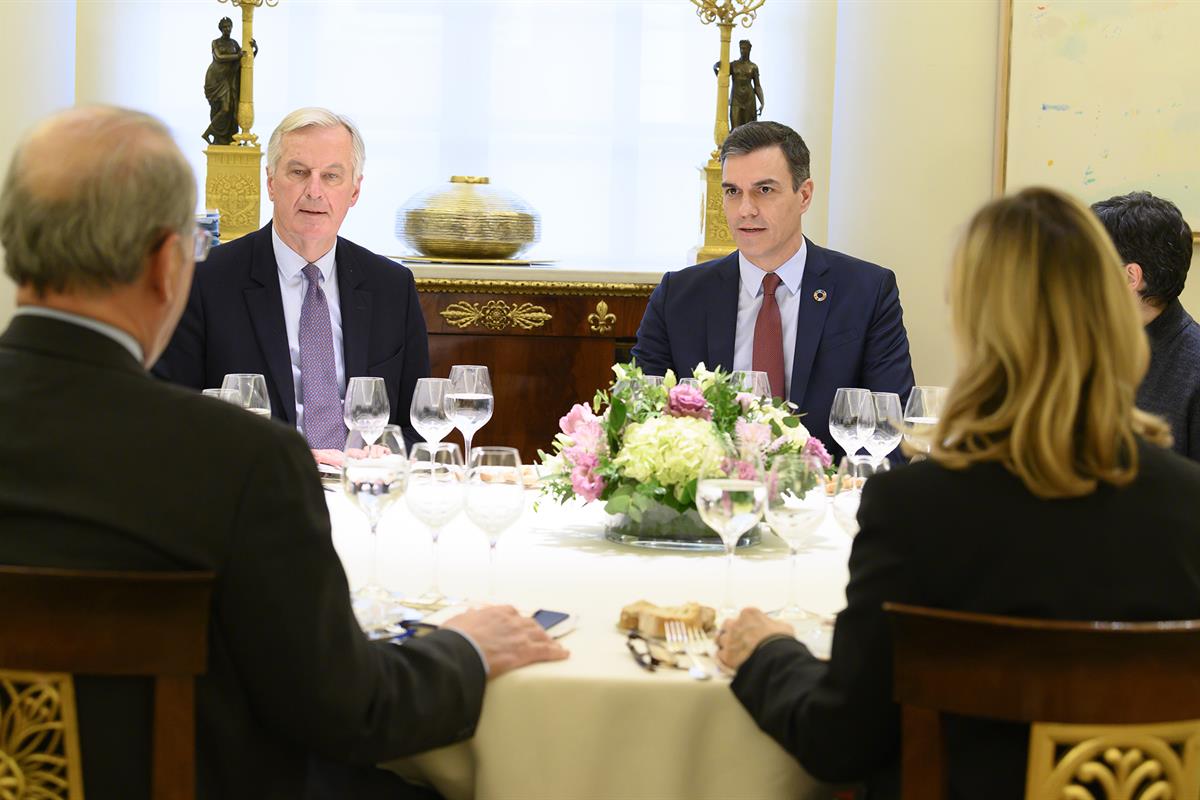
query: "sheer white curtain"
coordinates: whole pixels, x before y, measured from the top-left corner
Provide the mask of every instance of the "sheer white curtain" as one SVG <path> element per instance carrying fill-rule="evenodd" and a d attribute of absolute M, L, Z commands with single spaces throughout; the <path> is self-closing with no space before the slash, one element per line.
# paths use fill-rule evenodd
<path fill-rule="evenodd" d="M 543 240 L 531 254 L 572 266 L 678 268 L 697 239 L 701 185 L 698 170 L 711 150 L 719 37 L 715 26 L 702 26 L 688 0 L 650 2 L 518 1 L 367 2 L 284 0 L 276 7 L 256 10 L 254 31 L 261 50 L 255 73 L 256 126 L 262 144 L 283 114 L 302 105 L 324 105 L 355 118 L 367 142 L 367 161 L 362 196 L 343 227 L 343 234 L 382 254 L 402 254 L 405 247 L 393 235 L 395 210 L 412 194 L 453 174 L 485 175 L 522 196 L 542 213 Z M 200 134 L 208 123 L 202 83 L 219 17 L 229 15 L 240 38 L 240 11 L 218 2 L 89 0 L 77 4 L 77 100 L 120 103 L 154 112 L 171 126 L 202 179 L 205 170 Z M 833 3 L 772 1 L 765 4 L 753 29 L 734 28 L 734 56 L 739 38 L 751 38 L 766 94 L 766 117 L 797 126 L 813 146 L 815 164 L 826 163 L 830 108 L 813 106 L 813 85 L 832 87 Z M 263 185 L 263 222 L 271 215 Z M 814 214 L 823 235 L 824 211 Z"/>

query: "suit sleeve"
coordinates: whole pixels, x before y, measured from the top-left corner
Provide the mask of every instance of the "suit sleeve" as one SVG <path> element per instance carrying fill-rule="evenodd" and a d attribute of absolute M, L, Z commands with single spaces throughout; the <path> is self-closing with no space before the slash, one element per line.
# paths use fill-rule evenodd
<path fill-rule="evenodd" d="M 286 446 L 267 451 L 250 467 L 230 535 L 230 556 L 217 585 L 212 636 L 224 636 L 257 717 L 299 746 L 338 761 L 367 765 L 448 744 L 472 736 L 480 710 L 486 677 L 478 654 L 464 638 L 446 630 L 399 646 L 366 640 L 352 613 L 346 577 L 332 543 L 324 499 L 309 454 L 298 436 L 279 436 Z"/>
<path fill-rule="evenodd" d="M 179 322 L 166 349 L 151 370 L 157 378 L 199 390 L 205 388 L 205 316 L 198 280 L 193 280 L 188 300 Z"/>
<path fill-rule="evenodd" d="M 886 767 L 897 757 L 899 740 L 899 711 L 892 699 L 891 636 L 881 604 L 887 600 L 917 602 L 911 558 L 903 544 L 904 530 L 884 517 L 873 481 L 865 486 L 859 517 L 861 528 L 852 548 L 846 608 L 837 617 L 830 662 L 824 663 L 814 658 L 803 644 L 786 638 L 769 642 L 753 654 L 739 670 L 731 688 L 761 728 L 790 752 L 813 776 L 826 781 L 846 782 L 862 780 Z"/>
<path fill-rule="evenodd" d="M 410 418 L 411 401 L 417 379 L 431 375 L 431 368 L 427 330 L 413 276 L 408 273 L 407 278 L 408 298 L 406 316 L 407 325 L 405 333 L 405 361 L 401 378 L 398 408 L 393 409 L 393 423 L 401 426 L 406 444 L 410 449 L 414 443 L 424 440 L 412 426 Z"/>
<path fill-rule="evenodd" d="M 654 289 L 649 300 L 637 333 L 637 341 L 631 353 L 636 364 L 641 367 L 646 374 L 662 375 L 672 367 L 672 359 L 669 335 L 666 323 L 667 313 L 667 301 L 669 273 L 663 275 L 659 285 Z"/>
<path fill-rule="evenodd" d="M 905 403 L 914 383 L 914 379 L 906 330 L 903 323 L 902 311 L 895 275 L 889 270 L 885 270 L 885 276 L 879 287 L 873 316 L 867 334 L 864 353 L 861 384 L 876 392 L 893 392 L 899 395 L 901 404 Z"/>

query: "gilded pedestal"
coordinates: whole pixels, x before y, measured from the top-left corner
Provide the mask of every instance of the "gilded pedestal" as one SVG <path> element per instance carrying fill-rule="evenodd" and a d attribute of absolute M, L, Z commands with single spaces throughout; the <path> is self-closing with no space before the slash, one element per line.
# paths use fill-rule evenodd
<path fill-rule="evenodd" d="M 734 251 L 736 247 L 729 229 L 723 206 L 723 194 L 721 185 L 722 169 L 718 160 L 712 158 L 703 169 L 705 184 L 702 215 L 702 244 L 691 251 L 691 259 L 694 264 L 722 257 Z"/>
<path fill-rule="evenodd" d="M 244 146 L 232 145 L 210 145 L 205 151 L 207 159 L 207 174 L 205 186 L 205 207 L 220 210 L 220 233 L 222 242 L 230 241 L 255 230 L 259 227 L 261 198 L 260 193 L 260 175 L 262 152 L 257 145 Z"/>

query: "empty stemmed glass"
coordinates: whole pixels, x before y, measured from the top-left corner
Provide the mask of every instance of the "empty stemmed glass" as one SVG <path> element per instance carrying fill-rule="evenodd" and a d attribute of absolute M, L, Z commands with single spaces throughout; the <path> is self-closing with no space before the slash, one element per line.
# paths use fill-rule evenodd
<path fill-rule="evenodd" d="M 734 385 L 741 391 L 749 393 L 761 398 L 769 399 L 773 396 L 767 372 L 761 371 L 734 371 L 732 375 Z"/>
<path fill-rule="evenodd" d="M 899 444 L 902 437 L 904 426 L 899 396 L 894 393 L 872 392 L 871 397 L 875 414 L 875 425 L 864 445 L 876 464 L 886 458 Z"/>
<path fill-rule="evenodd" d="M 454 424 L 447 415 L 445 397 L 451 385 L 450 380 L 443 378 L 419 378 L 413 393 L 410 408 L 410 421 L 412 426 L 427 443 L 438 443 L 453 430 Z"/>
<path fill-rule="evenodd" d="M 449 378 L 451 385 L 447 390 L 445 397 L 445 405 L 447 416 L 464 436 L 464 456 L 470 464 L 472 455 L 471 441 L 475 432 L 489 421 L 493 413 L 494 401 L 493 392 L 487 367 L 475 365 L 454 365 L 451 369 Z"/>
<path fill-rule="evenodd" d="M 350 378 L 347 386 L 344 403 L 344 421 L 348 430 L 361 432 L 365 441 L 369 444 L 376 441 L 390 417 L 390 405 L 384 380 L 378 377 L 359 376 Z"/>
<path fill-rule="evenodd" d="M 914 386 L 910 394 L 904 410 L 904 438 L 912 448 L 927 454 L 931 448 L 929 437 L 941 416 L 947 392 L 944 387 L 930 386 Z"/>
<path fill-rule="evenodd" d="M 398 426 L 391 425 L 380 428 L 370 440 L 363 430 L 351 430 L 347 439 L 342 470 L 342 487 L 348 499 L 365 515 L 370 528 L 371 546 L 367 583 L 354 593 L 355 612 L 364 628 L 378 627 L 384 623 L 390 594 L 378 581 L 378 525 L 386 510 L 402 498 L 405 490 L 408 466 L 402 432 Z"/>
<path fill-rule="evenodd" d="M 765 519 L 770 528 L 787 544 L 790 555 L 790 580 L 787 606 L 770 615 L 809 628 L 821 622 L 820 616 L 802 608 L 798 603 L 796 594 L 797 576 L 796 572 L 797 556 L 801 549 L 810 543 L 812 535 L 825 517 L 828 502 L 824 469 L 818 458 L 809 454 L 777 455 L 764 475 L 767 492 Z"/>
<path fill-rule="evenodd" d="M 754 527 L 762 518 L 766 501 L 766 487 L 762 481 L 736 478 L 701 479 L 696 486 L 696 506 L 702 520 L 720 536 L 724 544 L 726 557 L 724 601 L 720 613 L 722 617 L 732 617 L 737 611 L 732 599 L 732 568 L 734 551 L 739 538 Z"/>
<path fill-rule="evenodd" d="M 462 510 L 466 486 L 462 456 L 458 445 L 453 443 L 422 443 L 413 446 L 409 464 L 408 484 L 405 496 L 408 507 L 413 516 L 428 527 L 432 541 L 432 563 L 430 588 L 417 600 L 421 605 L 442 605 L 446 599 L 440 590 L 439 551 L 439 539 L 442 529 Z"/>
<path fill-rule="evenodd" d="M 256 415 L 270 418 L 271 414 L 271 408 L 265 378 L 262 374 L 225 374 L 220 389 L 235 391 L 237 399 L 234 403 Z"/>
<path fill-rule="evenodd" d="M 847 456 L 853 460 L 857 452 L 870 437 L 875 425 L 875 414 L 869 391 L 865 389 L 843 387 L 836 390 L 829 417 L 829 429 L 832 437 L 842 448 Z"/>
<path fill-rule="evenodd" d="M 885 458 L 876 463 L 870 460 L 845 458 L 842 460 L 834 480 L 834 494 L 831 506 L 834 518 L 849 536 L 854 537 L 859 531 L 857 514 L 861 499 L 862 489 L 869 478 L 890 470 L 890 462 Z"/>
<path fill-rule="evenodd" d="M 489 567 L 488 594 L 490 599 L 496 599 L 495 553 L 500 534 L 520 518 L 524 510 L 525 502 L 520 455 L 514 447 L 476 447 L 471 454 L 467 481 L 466 512 L 473 523 L 485 532 L 489 545 Z"/>

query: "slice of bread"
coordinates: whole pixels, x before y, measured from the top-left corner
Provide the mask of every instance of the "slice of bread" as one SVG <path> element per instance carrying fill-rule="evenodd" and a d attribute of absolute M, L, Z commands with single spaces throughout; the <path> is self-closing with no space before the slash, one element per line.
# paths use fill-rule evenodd
<path fill-rule="evenodd" d="M 659 606 L 646 600 L 641 600 L 624 607 L 621 611 L 618 628 L 628 631 L 637 631 L 645 637 L 664 638 L 665 634 L 664 625 L 667 620 L 677 620 L 690 627 L 694 627 L 703 631 L 711 631 L 715 626 L 716 610 L 695 602 L 689 602 L 681 606 L 665 607 Z"/>

